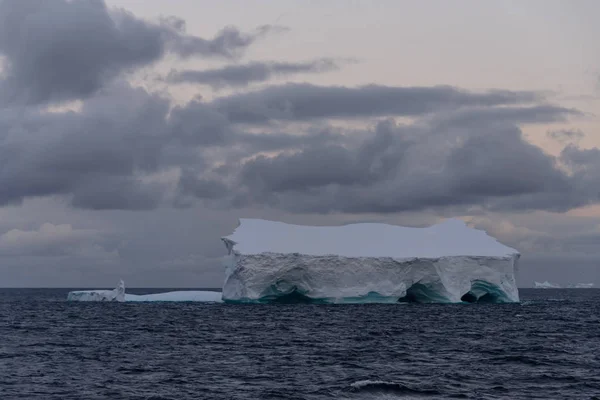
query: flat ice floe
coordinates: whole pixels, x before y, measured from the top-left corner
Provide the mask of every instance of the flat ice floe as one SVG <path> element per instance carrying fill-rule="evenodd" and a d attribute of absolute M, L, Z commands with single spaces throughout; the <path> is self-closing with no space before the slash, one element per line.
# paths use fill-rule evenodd
<path fill-rule="evenodd" d="M 125 285 L 123 280 L 121 280 L 116 288 L 112 290 L 90 290 L 72 291 L 68 293 L 67 300 L 72 301 L 91 301 L 114 302 L 121 302 L 125 301 Z"/>
<path fill-rule="evenodd" d="M 67 300 L 72 301 L 114 302 L 222 302 L 222 292 L 210 291 L 178 291 L 140 295 L 130 294 L 125 293 L 125 283 L 121 280 L 117 288 L 113 290 L 92 290 L 72 291 L 68 293 Z"/>
<path fill-rule="evenodd" d="M 125 296 L 125 301 L 128 302 L 221 302 L 222 295 L 220 292 L 210 291 L 175 291 L 173 292 L 169 292 L 143 295 L 127 294 Z"/>

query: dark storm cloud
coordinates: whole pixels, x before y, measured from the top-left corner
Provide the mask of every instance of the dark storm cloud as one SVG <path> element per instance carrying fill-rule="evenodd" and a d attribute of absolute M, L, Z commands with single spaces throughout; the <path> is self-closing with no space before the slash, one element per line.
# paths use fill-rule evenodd
<path fill-rule="evenodd" d="M 560 159 L 571 171 L 572 180 L 576 183 L 578 192 L 587 194 L 588 204 L 600 202 L 600 148 L 582 149 L 573 145 L 569 145 L 561 152 Z"/>
<path fill-rule="evenodd" d="M 600 152 L 599 148 L 582 149 L 574 145 L 568 145 L 561 153 L 557 160 L 566 170 L 567 185 L 561 190 L 547 190 L 540 192 L 523 194 L 499 201 L 495 205 L 495 209 L 541 209 L 559 212 L 564 212 L 574 208 L 600 203 Z"/>
<path fill-rule="evenodd" d="M 109 10 L 103 0 L 3 0 L 0 4 L 0 52 L 5 58 L 4 80 L 0 82 L 0 103 L 27 104 L 72 100 L 89 96 L 121 73 L 158 61 L 168 51 L 183 57 L 196 56 L 233 58 L 260 37 L 273 29 L 262 27 L 254 34 L 243 34 L 233 27 L 225 28 L 212 39 L 204 39 L 186 34 L 184 21 L 171 18 L 156 24 L 144 21 L 123 10 Z"/>
<path fill-rule="evenodd" d="M 305 147 L 328 146 L 340 143 L 345 143 L 352 140 L 352 138 L 330 129 L 325 129 L 301 134 L 292 134 L 283 132 L 261 133 L 239 133 L 234 139 L 252 152 L 259 152 L 292 149 L 300 149 Z"/>
<path fill-rule="evenodd" d="M 538 100 L 538 95 L 532 92 L 490 91 L 483 93 L 474 93 L 447 86 L 423 87 L 395 87 L 372 85 L 353 88 L 340 86 L 319 86 L 308 84 L 286 84 L 269 87 L 249 93 L 237 94 L 215 100 L 215 106 L 234 122 L 253 123 L 263 123 L 273 120 L 285 120 L 298 121 L 322 118 L 357 118 L 383 116 L 417 116 L 437 111 L 452 110 L 462 107 L 488 107 L 502 105 L 512 105 L 526 103 Z"/>
<path fill-rule="evenodd" d="M 185 144 L 192 145 L 222 145 L 233 142 L 234 132 L 228 119 L 221 113 L 217 111 L 209 105 L 195 100 L 183 106 L 177 106 L 170 112 L 170 122 L 173 135 Z"/>
<path fill-rule="evenodd" d="M 600 187 L 600 151 L 567 147 L 559 159 L 545 153 L 539 148 L 525 141 L 519 127 L 505 121 L 504 125 L 466 125 L 458 130 L 455 125 L 442 130 L 439 125 L 397 126 L 390 122 L 380 123 L 369 138 L 356 147 L 342 145 L 310 146 L 291 154 L 286 152 L 273 157 L 256 157 L 241 164 L 238 186 L 245 188 L 235 199 L 250 204 L 266 204 L 295 212 L 315 212 L 380 213 L 410 211 L 459 206 L 465 209 L 475 206 L 495 210 L 519 210 L 542 209 L 562 211 L 599 201 L 596 187 Z M 559 166 L 567 163 L 574 172 L 568 173 Z"/>
<path fill-rule="evenodd" d="M 277 62 L 256 62 L 240 65 L 231 65 L 216 69 L 204 70 L 193 70 L 173 71 L 168 75 L 167 80 L 172 83 L 198 83 L 208 85 L 216 89 L 226 87 L 244 87 L 255 82 L 263 82 L 278 76 L 286 76 L 305 73 L 317 73 L 326 72 L 339 69 L 338 63 L 335 60 L 325 59 L 315 61 L 295 63 Z"/>
<path fill-rule="evenodd" d="M 192 170 L 184 170 L 179 181 L 180 189 L 184 194 L 189 194 L 201 199 L 220 199 L 226 197 L 229 191 L 229 190 L 225 184 L 217 180 L 202 178 L 197 177 Z"/>
<path fill-rule="evenodd" d="M 75 207 L 96 210 L 149 210 L 154 209 L 160 205 L 165 188 L 157 184 L 145 184 L 131 176 L 100 176 L 90 182 L 83 183 L 74 188 L 71 203 Z"/>
<path fill-rule="evenodd" d="M 347 185 L 369 186 L 373 182 L 384 179 L 402 160 L 403 150 L 410 146 L 410 142 L 398 137 L 394 138 L 391 134 L 389 124 L 381 123 L 373 137 L 363 143 L 357 149 L 349 149 L 339 144 L 332 144 L 314 143 L 301 151 L 293 154 L 284 153 L 275 157 L 268 158 L 263 156 L 254 159 L 246 163 L 241 173 L 242 180 L 251 187 L 258 188 L 264 193 L 293 191 L 300 192 L 333 184 L 342 186 Z"/>
<path fill-rule="evenodd" d="M 312 129 L 295 134 L 274 131 L 256 132 L 242 130 L 211 104 L 197 100 L 172 108 L 168 99 L 125 85 L 114 85 L 100 91 L 84 102 L 80 112 L 48 113 L 31 107 L 14 114 L 10 108 L 0 111 L 0 204 L 18 203 L 26 198 L 57 195 L 66 196 L 75 207 L 93 209 L 151 209 L 170 201 L 177 206 L 189 205 L 190 198 L 238 207 L 267 205 L 295 212 L 392 212 L 433 208 L 478 206 L 490 209 L 567 209 L 592 202 L 598 198 L 591 188 L 599 186 L 598 153 L 569 146 L 557 160 L 524 140 L 517 125 L 523 121 L 550 120 L 568 111 L 557 107 L 541 106 L 545 111 L 540 113 L 536 107 L 527 107 L 522 112 L 506 106 L 501 114 L 484 107 L 426 116 L 410 125 L 397 125 L 390 121 L 382 122 L 372 131 Z M 172 187 L 153 176 L 162 174 L 168 167 L 182 167 L 181 179 L 171 178 Z M 569 174 L 558 167 L 559 163 L 569 166 Z"/>
<path fill-rule="evenodd" d="M 152 185 L 143 183 L 138 177 L 159 170 L 161 150 L 170 139 L 167 118 L 169 102 L 161 97 L 150 95 L 143 90 L 124 87 L 116 87 L 84 103 L 81 112 L 48 113 L 33 109 L 26 110 L 15 118 L 6 109 L 0 118 L 0 158 L 0 204 L 18 203 L 25 198 L 55 195 L 71 195 L 75 206 L 86 208 L 123 208 L 127 209 L 148 208 L 157 203 L 158 199 L 150 199 Z M 161 193 L 154 189 L 153 194 L 158 197 Z"/>

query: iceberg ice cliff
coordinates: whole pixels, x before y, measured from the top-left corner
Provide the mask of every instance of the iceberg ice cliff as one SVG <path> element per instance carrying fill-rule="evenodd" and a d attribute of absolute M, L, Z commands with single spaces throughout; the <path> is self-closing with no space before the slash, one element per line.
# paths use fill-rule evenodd
<path fill-rule="evenodd" d="M 437 303 L 482 302 L 499 303 L 520 301 L 514 275 L 520 255 L 518 251 L 503 245 L 483 231 L 470 228 L 462 221 L 453 219 L 425 228 L 405 227 L 373 223 L 364 223 L 341 226 L 301 226 L 256 219 L 241 219 L 239 225 L 231 235 L 222 238 L 228 251 L 225 261 L 226 269 L 222 296 L 224 302 L 258 303 L 284 302 L 327 303 L 360 303 L 433 302 Z"/>

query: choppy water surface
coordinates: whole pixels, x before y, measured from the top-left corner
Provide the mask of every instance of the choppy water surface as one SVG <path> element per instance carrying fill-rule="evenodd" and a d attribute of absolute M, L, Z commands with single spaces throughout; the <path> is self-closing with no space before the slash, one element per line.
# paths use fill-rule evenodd
<path fill-rule="evenodd" d="M 406 399 L 472 398 L 477 399 L 589 399 L 600 395 L 600 290 L 521 290 L 522 304 L 502 305 L 236 305 L 189 303 L 142 304 L 120 303 L 66 303 L 67 289 L 37 290 L 0 289 L 0 399 Z"/>

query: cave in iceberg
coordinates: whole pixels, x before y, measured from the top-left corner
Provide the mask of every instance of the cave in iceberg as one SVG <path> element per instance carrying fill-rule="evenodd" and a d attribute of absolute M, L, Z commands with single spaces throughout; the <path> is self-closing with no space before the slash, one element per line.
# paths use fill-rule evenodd
<path fill-rule="evenodd" d="M 225 279 L 222 298 L 226 303 L 390 303 L 405 302 L 428 303 L 507 303 L 520 301 L 514 273 L 520 256 L 518 251 L 500 243 L 484 231 L 470 228 L 462 220 L 450 219 L 436 225 L 422 228 L 397 226 L 377 223 L 360 223 L 341 226 L 306 226 L 256 219 L 241 219 L 233 234 L 222 238 L 228 252 L 225 258 Z"/>

